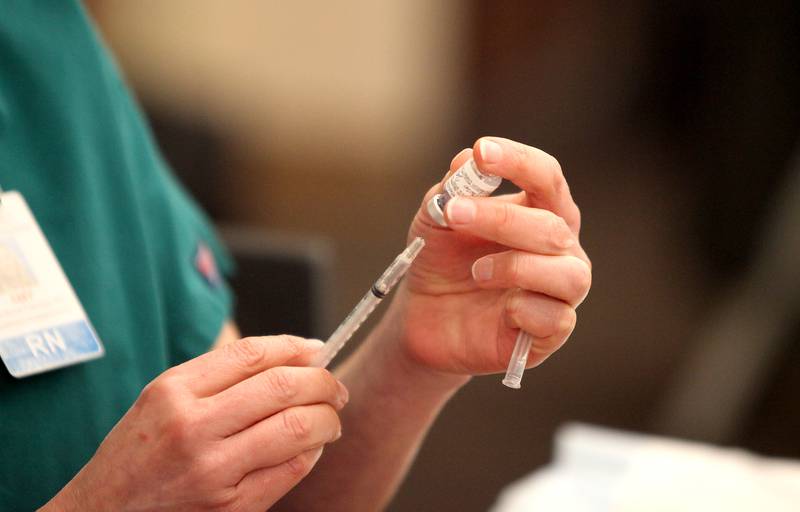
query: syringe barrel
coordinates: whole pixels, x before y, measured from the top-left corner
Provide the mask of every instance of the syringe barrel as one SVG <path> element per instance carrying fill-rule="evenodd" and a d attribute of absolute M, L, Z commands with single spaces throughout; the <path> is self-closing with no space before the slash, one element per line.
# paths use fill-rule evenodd
<path fill-rule="evenodd" d="M 416 257 L 425 245 L 424 238 L 418 237 L 413 240 L 401 254 L 397 256 L 392 263 L 376 281 L 373 286 L 373 290 L 377 291 L 379 295 L 386 296 L 404 275 Z"/>
<path fill-rule="evenodd" d="M 325 368 L 333 359 L 381 301 L 401 279 L 426 243 L 421 237 L 416 237 L 384 272 L 330 337 L 312 362 L 312 366 Z"/>
<path fill-rule="evenodd" d="M 505 376 L 502 383 L 508 387 L 518 390 L 521 386 L 521 380 L 527 364 L 528 355 L 531 348 L 533 339 L 530 334 L 520 329 L 518 334 Z"/>
<path fill-rule="evenodd" d="M 325 368 L 334 358 L 356 331 L 363 323 L 381 301 L 381 299 L 375 296 L 371 289 L 363 297 L 342 323 L 338 327 L 326 342 L 310 366 Z"/>

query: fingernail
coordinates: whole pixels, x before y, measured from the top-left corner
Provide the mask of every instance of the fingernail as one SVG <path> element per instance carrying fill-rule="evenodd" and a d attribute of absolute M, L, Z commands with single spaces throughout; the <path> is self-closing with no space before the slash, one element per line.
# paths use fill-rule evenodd
<path fill-rule="evenodd" d="M 345 386 L 340 382 L 338 383 L 339 387 L 338 398 L 342 407 L 348 403 L 349 399 L 349 392 Z"/>
<path fill-rule="evenodd" d="M 484 258 L 479 260 L 478 260 L 473 264 L 472 271 L 473 278 L 477 281 L 486 281 L 491 279 L 493 275 L 493 258 Z"/>
<path fill-rule="evenodd" d="M 447 209 L 448 223 L 453 224 L 467 224 L 473 222 L 476 216 L 476 208 L 474 202 L 468 198 L 460 197 L 454 197 L 448 201 L 446 208 Z"/>
<path fill-rule="evenodd" d="M 316 464 L 321 457 L 323 453 L 323 447 L 318 447 L 320 448 L 316 449 L 312 455 L 311 464 L 312 466 Z"/>
<path fill-rule="evenodd" d="M 483 162 L 489 164 L 498 163 L 502 158 L 502 149 L 500 145 L 493 141 L 486 139 L 482 139 L 479 144 L 480 154 Z"/>
<path fill-rule="evenodd" d="M 340 427 L 339 429 L 335 435 L 332 441 L 335 441 L 341 438 L 342 434 L 342 431 Z"/>
<path fill-rule="evenodd" d="M 305 349 L 312 351 L 316 351 L 320 349 L 324 346 L 324 342 L 320 340 L 314 339 L 307 339 L 303 342 Z"/>
<path fill-rule="evenodd" d="M 469 155 L 469 154 L 472 150 L 472 148 L 463 148 L 454 158 L 453 156 L 452 162 L 454 162 L 458 161 L 465 155 Z"/>

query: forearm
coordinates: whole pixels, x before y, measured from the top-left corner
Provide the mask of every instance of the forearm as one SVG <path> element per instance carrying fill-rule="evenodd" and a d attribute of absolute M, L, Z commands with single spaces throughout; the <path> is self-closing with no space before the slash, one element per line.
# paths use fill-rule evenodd
<path fill-rule="evenodd" d="M 310 475 L 276 506 L 281 510 L 376 510 L 382 508 L 391 498 L 409 467 L 427 431 L 441 409 L 454 392 L 467 381 L 467 377 L 434 373 L 416 366 L 400 353 L 398 336 L 403 336 L 401 313 L 392 309 L 356 353 L 343 364 L 336 374 L 350 390 L 350 402 L 342 412 L 343 436 L 338 442 L 327 447 L 323 457 Z"/>

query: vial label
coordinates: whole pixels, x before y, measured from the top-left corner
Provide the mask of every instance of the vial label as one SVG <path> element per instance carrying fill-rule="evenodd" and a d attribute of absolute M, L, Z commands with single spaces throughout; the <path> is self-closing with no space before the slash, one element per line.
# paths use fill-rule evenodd
<path fill-rule="evenodd" d="M 497 189 L 503 179 L 498 176 L 487 175 L 480 172 L 477 167 L 473 159 L 470 159 L 460 168 L 445 182 L 444 187 L 447 196 L 451 197 L 458 196 L 487 196 Z"/>

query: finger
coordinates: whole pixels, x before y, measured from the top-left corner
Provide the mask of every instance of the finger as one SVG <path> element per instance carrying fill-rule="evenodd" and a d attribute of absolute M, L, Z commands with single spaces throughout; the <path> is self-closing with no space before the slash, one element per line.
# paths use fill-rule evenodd
<path fill-rule="evenodd" d="M 563 219 L 549 210 L 525 207 L 502 199 L 486 198 L 453 197 L 447 204 L 445 213 L 448 225 L 453 230 L 463 232 L 513 248 L 543 254 L 564 254 L 577 243 L 575 237 Z"/>
<path fill-rule="evenodd" d="M 253 375 L 272 367 L 284 365 L 290 362 L 300 362 L 314 354 L 323 345 L 317 340 L 309 340 L 287 335 L 244 338 L 225 345 L 180 365 L 170 370 L 175 376 L 185 379 L 187 386 L 198 396 L 211 396 Z"/>
<path fill-rule="evenodd" d="M 448 176 L 459 168 L 470 159 L 473 155 L 473 148 L 464 148 L 452 159 L 449 167 Z"/>
<path fill-rule="evenodd" d="M 437 224 L 428 214 L 426 206 L 429 200 L 434 196 L 442 192 L 444 182 L 462 165 L 472 156 L 473 148 L 463 148 L 451 161 L 450 166 L 448 171 L 439 183 L 432 186 L 424 195 L 418 215 L 421 215 L 425 223 L 429 226 L 434 228 L 445 229 Z"/>
<path fill-rule="evenodd" d="M 577 317 L 574 308 L 554 298 L 535 293 L 519 290 L 508 295 L 506 303 L 506 320 L 509 327 L 521 329 L 533 335 L 533 341 L 528 360 L 528 367 L 536 366 L 545 360 L 562 346 L 573 332 Z M 507 363 L 513 349 L 513 343 L 509 343 L 506 348 L 507 354 L 503 354 L 503 362 Z"/>
<path fill-rule="evenodd" d="M 328 371 L 320 368 L 302 367 L 273 367 L 244 380 L 207 399 L 209 417 L 215 418 L 214 427 L 216 434 L 223 438 L 243 430 L 262 420 L 287 408 L 303 405 L 326 403 L 338 410 L 344 407 L 348 399 L 347 389 Z"/>
<path fill-rule="evenodd" d="M 508 179 L 528 193 L 532 206 L 550 210 L 564 219 L 576 235 L 580 228 L 580 212 L 573 199 L 559 163 L 555 158 L 541 150 L 503 138 L 495 137 L 484 137 L 475 142 L 473 156 L 479 169 L 484 172 Z"/>
<path fill-rule="evenodd" d="M 315 404 L 288 408 L 248 428 L 223 440 L 223 452 L 234 474 L 245 474 L 255 470 L 278 465 L 306 451 L 337 440 L 341 434 L 341 426 L 339 418 L 334 408 L 326 404 Z"/>
<path fill-rule="evenodd" d="M 259 469 L 247 474 L 237 485 L 237 491 L 243 503 L 253 503 L 253 510 L 266 510 L 277 502 L 304 478 L 314 467 L 323 453 L 323 446 L 302 453 L 274 467 Z"/>
<path fill-rule="evenodd" d="M 301 344 L 301 351 L 299 355 L 288 360 L 285 365 L 288 366 L 305 367 L 310 366 L 317 356 L 319 351 L 324 347 L 324 342 L 318 339 L 300 338 L 299 339 L 303 340 Z"/>
<path fill-rule="evenodd" d="M 468 160 L 472 157 L 473 152 L 472 148 L 464 148 L 451 160 L 449 168 L 440 182 L 432 187 L 425 196 L 426 198 L 442 192 L 443 186 L 445 181 Z"/>
<path fill-rule="evenodd" d="M 517 193 L 501 194 L 493 197 L 493 200 L 507 202 L 509 203 L 526 207 L 530 207 L 530 203 L 526 192 L 522 191 Z M 591 270 L 592 266 L 592 263 L 587 254 L 580 243 L 576 243 L 572 248 L 568 250 L 568 253 L 573 255 L 583 260 L 588 265 Z"/>
<path fill-rule="evenodd" d="M 580 304 L 588 293 L 591 283 L 591 271 L 585 262 L 573 255 L 557 256 L 548 256 L 511 250 L 482 257 L 473 264 L 472 271 L 473 278 L 480 288 L 488 289 L 521 288 L 525 290 L 541 293 L 563 301 L 574 307 Z"/>

